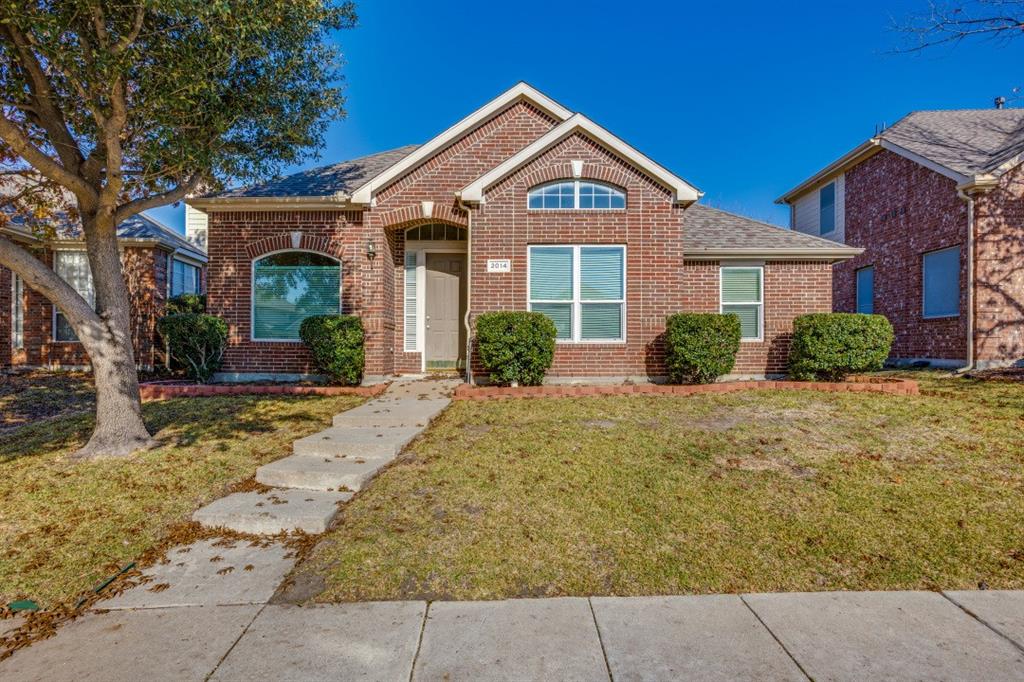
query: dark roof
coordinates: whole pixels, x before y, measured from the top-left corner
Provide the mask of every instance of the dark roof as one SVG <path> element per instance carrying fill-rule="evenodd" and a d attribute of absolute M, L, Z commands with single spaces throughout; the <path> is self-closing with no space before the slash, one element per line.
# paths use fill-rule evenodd
<path fill-rule="evenodd" d="M 732 213 L 700 204 L 693 204 L 684 212 L 684 233 L 683 242 L 684 254 L 695 254 L 702 251 L 741 250 L 787 251 L 826 250 L 847 249 L 845 245 L 818 237 L 780 227 Z"/>
<path fill-rule="evenodd" d="M 962 175 L 967 176 L 992 172 L 999 166 L 1024 152 L 1024 109 L 981 109 L 977 110 L 940 110 L 912 112 L 881 133 L 878 137 Z"/>
<path fill-rule="evenodd" d="M 348 194 L 386 170 L 417 149 L 420 145 L 408 145 L 399 148 L 304 171 L 272 180 L 258 185 L 226 191 L 213 196 L 220 198 L 268 197 L 309 197 L 329 196 L 339 193 Z"/>

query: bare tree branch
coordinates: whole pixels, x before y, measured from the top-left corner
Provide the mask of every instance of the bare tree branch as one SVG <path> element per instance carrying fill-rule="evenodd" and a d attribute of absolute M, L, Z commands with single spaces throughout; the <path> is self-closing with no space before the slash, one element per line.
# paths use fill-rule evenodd
<path fill-rule="evenodd" d="M 919 52 L 941 45 L 955 45 L 966 39 L 1010 40 L 1024 36 L 1024 0 L 967 0 L 962 3 L 947 3 L 930 2 L 928 11 L 911 15 L 905 23 L 894 25 L 895 30 L 907 36 L 909 44 L 895 49 L 896 52 Z"/>
<path fill-rule="evenodd" d="M 119 207 L 115 215 L 115 221 L 119 223 L 136 214 L 143 211 L 179 201 L 193 192 L 198 186 L 201 181 L 201 177 L 197 175 L 190 178 L 173 189 L 163 193 L 149 196 L 131 201 Z"/>

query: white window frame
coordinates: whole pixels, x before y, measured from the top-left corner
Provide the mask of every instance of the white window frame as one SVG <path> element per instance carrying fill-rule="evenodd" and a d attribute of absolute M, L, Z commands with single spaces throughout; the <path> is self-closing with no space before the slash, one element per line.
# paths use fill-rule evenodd
<path fill-rule="evenodd" d="M 182 292 L 181 296 L 186 293 L 193 293 L 196 295 L 202 295 L 202 267 L 191 261 L 173 255 L 170 260 L 170 275 L 168 279 L 168 296 L 174 298 L 174 263 L 181 263 L 188 267 L 194 268 L 196 272 L 196 292 Z"/>
<path fill-rule="evenodd" d="M 746 343 L 764 342 L 764 322 L 765 298 L 764 265 L 725 265 L 719 267 L 719 288 L 720 314 L 725 314 L 724 309 L 726 305 L 758 305 L 758 337 L 741 337 L 741 342 Z M 760 301 L 739 302 L 733 301 L 726 304 L 723 300 L 724 273 L 727 270 L 759 270 Z"/>
<path fill-rule="evenodd" d="M 875 287 L 874 282 L 875 280 L 874 265 L 872 264 L 855 269 L 855 292 L 854 306 L 855 312 L 860 313 L 859 307 L 860 301 L 860 290 L 861 286 L 860 281 L 860 274 L 865 271 L 870 270 L 872 274 L 871 301 L 871 314 L 874 314 Z"/>
<path fill-rule="evenodd" d="M 11 288 L 12 286 L 11 317 L 12 322 L 11 331 L 11 344 L 12 350 L 20 350 L 24 349 L 24 318 L 25 314 L 24 295 L 24 286 L 23 281 L 17 273 L 12 272 Z"/>
<path fill-rule="evenodd" d="M 921 258 L 921 309 L 922 319 L 951 319 L 960 317 L 961 302 L 962 294 L 961 271 L 962 265 L 961 261 L 963 257 L 961 245 L 956 245 L 922 253 Z M 927 278 L 926 274 L 927 266 L 927 257 L 931 255 L 942 253 L 949 251 L 957 251 L 957 268 L 956 272 L 957 280 L 957 312 L 952 314 L 928 315 L 925 310 L 926 300 L 926 286 Z"/>
<path fill-rule="evenodd" d="M 250 260 L 250 303 L 249 336 L 251 342 L 258 343 L 283 343 L 302 344 L 302 339 L 268 339 L 255 337 L 255 263 L 271 256 L 283 253 L 301 252 L 314 254 L 328 258 L 336 262 L 339 268 L 339 305 L 338 314 L 342 314 L 344 301 L 343 300 L 344 272 L 340 258 L 322 252 L 309 249 L 298 249 L 288 248 L 262 254 Z"/>
<path fill-rule="evenodd" d="M 626 344 L 628 335 L 627 330 L 627 286 L 628 250 L 625 244 L 535 244 L 527 246 L 527 281 L 526 285 L 527 309 L 532 312 L 534 304 L 571 304 L 572 338 L 566 339 L 556 339 L 556 344 Z M 566 300 L 530 299 L 532 252 L 534 248 L 568 248 L 573 250 L 573 297 L 571 301 Z M 622 250 L 623 257 L 622 288 L 622 299 L 581 299 L 581 281 L 580 256 L 581 250 L 587 248 L 618 248 Z M 622 333 L 620 338 L 608 339 L 582 339 L 581 311 L 584 304 L 617 304 L 621 305 Z"/>
<path fill-rule="evenodd" d="M 56 304 L 51 304 L 51 341 L 54 343 L 62 343 L 81 344 L 80 339 L 62 340 L 57 340 L 57 324 L 58 314 L 63 315 Z M 58 254 L 69 253 L 83 253 L 88 258 L 86 249 L 82 248 L 80 249 L 58 249 L 53 252 L 53 268 L 56 273 L 56 261 Z M 92 284 L 93 294 L 95 297 L 95 283 Z"/>
<path fill-rule="evenodd" d="M 626 189 L 610 183 L 587 179 L 572 179 L 565 178 L 538 184 L 528 189 L 526 199 L 527 209 L 533 211 L 551 212 L 556 211 L 601 211 L 620 212 L 625 211 L 628 206 L 628 199 Z M 570 183 L 574 184 L 573 197 L 574 206 L 570 207 L 547 208 L 541 207 L 531 209 L 530 204 L 531 194 L 536 190 L 553 185 Z M 590 184 L 609 188 L 622 193 L 624 205 L 620 208 L 580 208 L 580 187 L 582 183 Z"/>

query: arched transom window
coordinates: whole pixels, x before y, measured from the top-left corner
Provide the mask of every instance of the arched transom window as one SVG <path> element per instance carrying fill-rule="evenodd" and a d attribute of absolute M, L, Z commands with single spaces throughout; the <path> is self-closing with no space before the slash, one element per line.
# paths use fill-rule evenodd
<path fill-rule="evenodd" d="M 464 227 L 436 223 L 410 228 L 406 231 L 405 235 L 406 241 L 463 241 L 467 240 L 467 229 Z"/>
<path fill-rule="evenodd" d="M 536 186 L 528 192 L 528 208 L 546 210 L 570 209 L 588 210 L 593 209 L 624 209 L 626 205 L 626 195 L 622 189 L 611 185 L 591 181 L 573 180 L 563 180 Z"/>
<path fill-rule="evenodd" d="M 341 312 L 341 266 L 338 260 L 319 253 L 303 251 L 284 251 L 261 258 L 253 262 L 252 305 L 252 339 L 267 341 L 299 341 L 299 325 L 305 319 L 314 315 L 337 314 Z"/>

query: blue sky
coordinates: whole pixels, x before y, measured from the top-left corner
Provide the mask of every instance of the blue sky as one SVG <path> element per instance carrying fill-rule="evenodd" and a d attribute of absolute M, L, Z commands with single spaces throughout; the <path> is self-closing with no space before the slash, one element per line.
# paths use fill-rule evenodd
<path fill-rule="evenodd" d="M 910 110 L 936 108 L 988 108 L 996 95 L 1010 96 L 1012 87 L 1024 85 L 1024 39 L 1008 45 L 979 42 L 910 55 L 890 53 L 903 39 L 891 26 L 911 12 L 927 9 L 927 1 L 807 3 L 573 2 L 403 2 L 381 0 L 358 3 L 360 26 L 337 36 L 346 58 L 347 119 L 333 123 L 320 158 L 284 172 L 334 162 L 429 139 L 518 81 L 525 80 L 574 111 L 580 111 L 706 192 L 704 202 L 778 224 L 788 221 L 787 209 L 773 204 L 775 197 L 873 134 L 876 124 L 894 122 Z M 154 216 L 181 230 L 182 207 L 158 209 Z"/>

